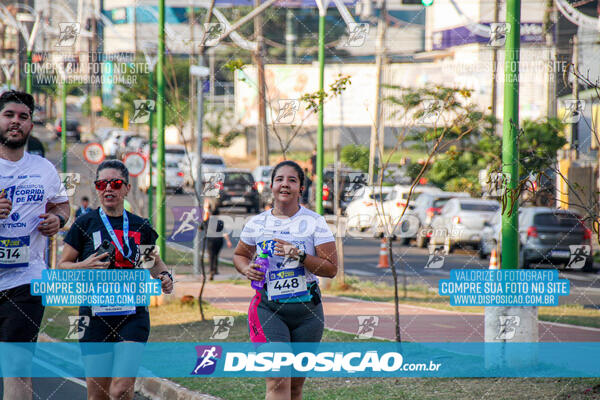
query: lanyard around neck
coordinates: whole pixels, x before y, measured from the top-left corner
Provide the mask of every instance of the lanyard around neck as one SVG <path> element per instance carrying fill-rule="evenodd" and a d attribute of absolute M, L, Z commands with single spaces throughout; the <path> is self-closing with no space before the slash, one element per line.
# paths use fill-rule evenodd
<path fill-rule="evenodd" d="M 99 212 L 101 219 L 111 238 L 117 248 L 126 259 L 130 257 L 132 252 L 130 246 L 128 245 L 129 237 L 129 225 L 127 213 L 123 209 L 123 244 L 127 246 L 128 252 L 126 255 L 109 221 L 107 216 L 100 206 Z"/>

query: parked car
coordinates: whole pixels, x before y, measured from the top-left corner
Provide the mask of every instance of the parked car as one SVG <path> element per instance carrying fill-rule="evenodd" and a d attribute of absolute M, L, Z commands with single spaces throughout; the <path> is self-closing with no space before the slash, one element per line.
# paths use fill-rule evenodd
<path fill-rule="evenodd" d="M 500 209 L 491 219 L 489 222 L 485 222 L 482 231 L 482 236 L 478 252 L 480 259 L 485 259 L 491 255 L 493 249 L 497 250 L 499 256 L 502 236 L 501 234 L 502 216 Z M 522 213 L 523 208 L 519 208 L 519 214 Z"/>
<path fill-rule="evenodd" d="M 73 139 L 77 141 L 81 141 L 81 132 L 82 130 L 81 125 L 78 120 L 73 120 L 67 119 L 66 124 L 66 139 Z M 55 126 L 55 131 L 57 138 L 61 139 L 62 135 L 62 119 L 57 119 Z"/>
<path fill-rule="evenodd" d="M 271 187 L 270 189 L 271 179 L 271 174 L 274 167 L 272 166 L 259 166 L 253 170 L 252 174 L 256 184 L 260 199 L 260 207 L 261 209 L 265 207 L 265 205 L 272 205 L 273 201 Z"/>
<path fill-rule="evenodd" d="M 187 151 L 184 145 L 174 144 L 166 144 L 164 150 L 165 160 L 177 162 L 178 163 L 183 161 L 187 156 Z"/>
<path fill-rule="evenodd" d="M 113 131 L 120 130 L 114 127 L 99 127 L 94 133 L 95 138 L 98 142 L 103 143 L 110 136 Z"/>
<path fill-rule="evenodd" d="M 135 136 L 135 132 L 126 131 L 122 130 L 112 130 L 107 136 L 103 144 L 104 151 L 107 158 L 117 158 L 122 153 L 125 148 L 125 142 L 128 137 Z"/>
<path fill-rule="evenodd" d="M 444 192 L 440 189 L 432 186 L 424 186 L 420 185 L 413 188 L 412 195 L 410 192 L 411 185 L 394 185 L 391 193 L 383 204 L 383 214 L 378 215 L 377 222 L 377 231 L 382 233 L 384 230 L 384 223 L 390 227 L 394 227 L 394 234 L 400 237 L 400 232 L 403 232 L 402 237 L 404 243 L 408 243 L 409 238 L 406 237 L 407 232 L 410 236 L 417 234 L 418 225 L 414 216 L 408 217 L 411 213 L 410 212 L 414 207 L 414 202 L 421 193 L 439 193 Z M 408 218 L 401 222 L 404 226 L 399 222 L 405 207 L 409 207 L 403 215 Z M 411 227 L 406 226 L 410 223 Z"/>
<path fill-rule="evenodd" d="M 376 221 L 377 214 L 382 212 L 383 206 L 383 202 L 392 191 L 392 187 L 365 187 L 365 188 L 361 196 L 350 202 L 346 208 L 345 213 L 347 217 L 347 227 L 351 229 L 359 229 L 361 232 L 372 227 Z"/>
<path fill-rule="evenodd" d="M 354 170 L 346 168 L 340 168 L 340 180 L 339 184 L 342 192 L 340 194 L 340 207 L 343 212 L 348 204 L 353 200 L 361 195 L 367 183 L 367 174 L 359 170 Z M 335 169 L 328 168 L 323 171 L 323 191 L 322 202 L 324 211 L 330 213 L 334 213 L 334 208 L 335 190 L 334 186 L 335 180 Z M 314 201 L 314 196 L 310 196 L 312 201 Z"/>
<path fill-rule="evenodd" d="M 431 223 L 434 217 L 440 214 L 442 208 L 451 198 L 458 197 L 465 198 L 470 197 L 468 193 L 456 192 L 423 192 L 414 201 L 414 207 L 410 212 L 418 218 L 419 226 L 415 236 L 408 237 L 407 239 L 415 239 L 416 245 L 417 247 L 422 248 L 426 247 L 432 234 Z"/>
<path fill-rule="evenodd" d="M 184 181 L 183 173 L 179 167 L 179 163 L 172 160 L 169 161 L 165 160 L 165 186 L 167 190 L 171 190 L 178 194 L 183 193 Z M 147 193 L 150 186 L 149 168 L 147 166 L 144 172 L 139 179 L 138 184 L 139 189 Z M 154 160 L 152 174 L 152 185 L 155 189 L 157 185 L 157 172 L 156 160 Z"/>
<path fill-rule="evenodd" d="M 139 152 L 141 153 L 148 142 L 146 139 L 140 136 L 131 136 L 126 138 L 124 142 L 125 146 L 125 149 L 124 154 L 131 152 Z"/>
<path fill-rule="evenodd" d="M 218 209 L 226 206 L 241 207 L 245 207 L 248 212 L 253 212 L 257 213 L 259 210 L 259 197 L 255 181 L 252 175 L 248 170 L 238 169 L 228 169 L 214 174 L 221 177 L 222 181 L 216 182 L 215 194 L 206 197 L 209 203 L 209 207 L 213 212 Z"/>
<path fill-rule="evenodd" d="M 452 252 L 456 246 L 471 246 L 476 248 L 480 245 L 482 232 L 485 223 L 490 221 L 498 211 L 501 205 L 497 201 L 472 198 L 452 198 L 442 208 L 440 215 L 434 217 L 431 224 L 433 231 L 430 240 L 431 245 L 435 246 L 443 244 L 445 252 L 448 254 Z"/>
<path fill-rule="evenodd" d="M 180 161 L 180 166 L 184 174 L 185 185 L 189 187 L 193 186 L 195 180 L 197 168 L 198 166 L 196 153 L 189 153 Z M 202 173 L 205 182 L 207 179 L 207 174 L 222 171 L 226 169 L 226 165 L 224 160 L 221 156 L 203 153 L 202 156 Z"/>
<path fill-rule="evenodd" d="M 580 215 L 572 211 L 545 207 L 524 207 L 519 216 L 519 239 L 520 243 L 519 268 L 529 268 L 532 263 L 549 263 L 556 266 L 565 266 L 569 263 L 572 251 L 571 246 L 591 245 L 592 231 L 583 225 Z M 593 258 L 590 251 L 590 255 L 586 257 L 583 271 L 593 271 Z"/>

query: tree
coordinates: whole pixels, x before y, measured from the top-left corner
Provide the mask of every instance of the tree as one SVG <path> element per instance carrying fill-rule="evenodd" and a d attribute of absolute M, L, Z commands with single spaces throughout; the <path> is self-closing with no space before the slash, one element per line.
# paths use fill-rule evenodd
<path fill-rule="evenodd" d="M 344 146 L 341 151 L 341 158 L 343 162 L 353 168 L 362 170 L 367 173 L 369 164 L 369 147 L 351 144 L 350 145 Z"/>

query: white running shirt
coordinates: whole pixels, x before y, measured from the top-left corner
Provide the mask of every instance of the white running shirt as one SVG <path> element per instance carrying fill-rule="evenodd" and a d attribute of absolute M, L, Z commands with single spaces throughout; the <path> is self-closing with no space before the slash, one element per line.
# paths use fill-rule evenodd
<path fill-rule="evenodd" d="M 47 238 L 37 230 L 40 220 L 39 215 L 46 213 L 46 203 L 62 203 L 69 200 L 55 167 L 45 158 L 25 152 L 23 157 L 18 161 L 14 162 L 0 158 L 0 193 L 4 192 L 12 202 L 12 212 L 6 219 L 0 219 L 0 290 L 5 290 L 30 283 L 32 279 L 41 279 L 42 270 L 46 269 L 45 252 L 47 245 Z"/>
<path fill-rule="evenodd" d="M 256 246 L 257 251 L 260 249 L 259 244 L 264 241 L 270 241 L 274 239 L 280 239 L 288 242 L 300 249 L 304 250 L 307 255 L 316 255 L 315 247 L 328 242 L 333 242 L 335 239 L 323 216 L 301 206 L 299 211 L 291 217 L 277 217 L 272 215 L 272 209 L 263 212 L 251 218 L 242 230 L 240 238 L 243 242 L 251 246 Z M 269 271 L 276 270 L 281 267 L 284 257 L 278 256 L 269 256 Z M 317 277 L 305 268 L 306 280 L 309 282 L 318 281 Z"/>

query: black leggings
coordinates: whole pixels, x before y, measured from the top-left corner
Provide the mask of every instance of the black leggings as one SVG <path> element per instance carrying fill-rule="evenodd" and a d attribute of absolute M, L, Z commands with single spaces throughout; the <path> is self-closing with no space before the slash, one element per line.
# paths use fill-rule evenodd
<path fill-rule="evenodd" d="M 218 273 L 218 257 L 221 250 L 223 246 L 224 240 L 223 238 L 211 238 L 207 240 L 207 249 L 209 254 L 210 272 L 212 274 Z"/>

